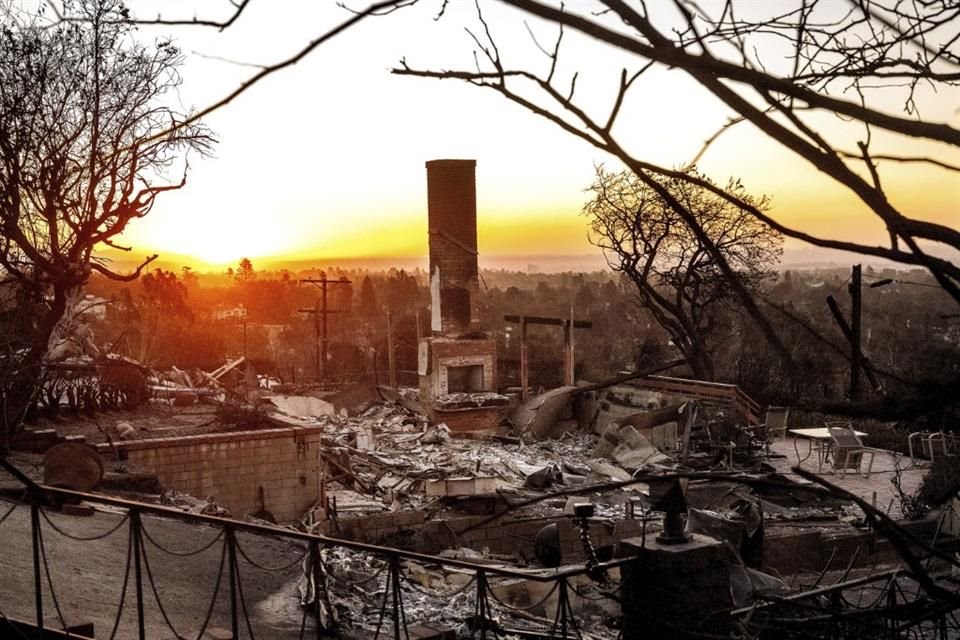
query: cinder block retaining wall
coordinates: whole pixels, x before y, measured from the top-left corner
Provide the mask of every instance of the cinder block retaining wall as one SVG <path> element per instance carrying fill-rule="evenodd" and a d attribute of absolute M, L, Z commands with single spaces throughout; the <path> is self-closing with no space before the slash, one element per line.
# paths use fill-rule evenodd
<path fill-rule="evenodd" d="M 544 526 L 556 522 L 559 528 L 561 548 L 565 561 L 583 560 L 584 554 L 578 530 L 569 517 L 543 517 L 520 519 L 504 518 L 480 525 L 488 516 L 448 517 L 444 519 L 422 511 L 409 511 L 339 521 L 339 530 L 326 521 L 321 530 L 329 535 L 364 542 L 402 547 L 424 553 L 436 553 L 452 547 L 462 546 L 492 553 L 517 554 L 530 558 L 534 557 L 533 546 L 535 536 Z M 591 523 L 590 532 L 593 544 L 597 547 L 613 544 L 621 539 L 638 536 L 642 527 L 641 520 L 620 520 L 603 523 L 597 522 Z M 477 527 L 464 533 L 459 533 L 472 526 Z"/>
<path fill-rule="evenodd" d="M 901 559 L 895 547 L 883 536 L 867 531 L 855 533 L 847 532 L 838 535 L 814 528 L 784 534 L 767 535 L 764 540 L 764 570 L 790 576 L 803 572 L 820 572 L 830 562 L 830 570 L 842 570 L 854 560 L 854 567 L 862 567 L 883 563 L 897 563 Z M 931 516 L 923 520 L 911 522 L 900 521 L 899 525 L 921 539 L 930 541 L 933 537 L 937 522 L 936 517 Z"/>
<path fill-rule="evenodd" d="M 322 523 L 321 532 L 331 536 L 370 543 L 407 548 L 424 553 L 437 553 L 447 548 L 462 546 L 493 553 L 518 554 L 533 559 L 533 538 L 546 525 L 557 521 L 564 561 L 582 561 L 584 557 L 578 529 L 569 517 L 544 517 L 512 520 L 507 516 L 496 521 L 480 525 L 488 516 L 450 517 L 443 519 L 423 511 L 407 511 L 341 520 L 337 529 L 329 522 Z M 767 536 L 764 541 L 764 570 L 790 575 L 806 571 L 821 571 L 836 549 L 832 569 L 844 569 L 855 556 L 857 567 L 878 563 L 897 561 L 899 556 L 888 541 L 868 532 L 832 536 L 817 529 L 787 534 Z M 642 535 L 641 520 L 624 520 L 590 523 L 591 540 L 596 547 L 614 544 L 624 539 Z M 930 538 L 936 520 L 929 520 L 903 524 L 913 533 L 922 538 Z M 463 534 L 458 533 L 472 526 L 477 527 Z"/>
<path fill-rule="evenodd" d="M 162 485 L 201 498 L 211 496 L 238 518 L 265 508 L 280 522 L 296 520 L 318 500 L 320 427 L 292 427 L 264 430 L 143 440 L 116 443 L 117 448 L 125 453 L 129 461 L 157 475 Z M 97 445 L 102 453 L 111 453 L 109 445 Z M 258 501 L 262 488 L 263 504 Z"/>

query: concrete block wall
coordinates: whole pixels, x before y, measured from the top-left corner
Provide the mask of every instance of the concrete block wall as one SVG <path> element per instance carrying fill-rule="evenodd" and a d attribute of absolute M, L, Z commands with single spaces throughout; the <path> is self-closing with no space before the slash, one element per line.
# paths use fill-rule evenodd
<path fill-rule="evenodd" d="M 855 567 L 863 567 L 876 564 L 897 562 L 901 559 L 895 548 L 885 537 L 870 531 L 848 532 L 833 534 L 820 529 L 812 528 L 805 530 L 792 531 L 785 533 L 767 533 L 764 538 L 763 569 L 769 572 L 776 572 L 782 575 L 791 575 L 803 572 L 821 572 L 833 555 L 832 568 L 837 569 L 845 567 L 856 557 Z M 913 522 L 901 522 L 900 525 L 921 539 L 930 540 L 936 528 L 937 518 L 931 517 Z"/>
<path fill-rule="evenodd" d="M 409 511 L 343 520 L 339 522 L 339 530 L 333 528 L 328 521 L 321 530 L 328 535 L 375 544 L 398 545 L 422 553 L 438 553 L 445 549 L 461 546 L 497 554 L 516 554 L 529 559 L 534 558 L 534 538 L 541 529 L 551 523 L 558 523 L 564 561 L 575 562 L 584 560 L 584 554 L 579 531 L 569 517 L 543 517 L 520 519 L 503 518 L 463 533 L 458 533 L 485 520 L 489 516 L 437 517 L 423 511 Z M 625 520 L 590 523 L 590 535 L 595 547 L 612 545 L 621 540 L 639 535 L 642 527 L 641 520 Z"/>
<path fill-rule="evenodd" d="M 279 522 L 295 521 L 317 501 L 320 465 L 319 450 L 322 431 L 321 427 L 292 427 L 265 430 L 155 439 L 117 443 L 117 448 L 125 452 L 129 461 L 157 475 L 162 485 L 201 498 L 212 497 L 236 518 L 265 509 Z M 98 445 L 103 452 L 110 451 L 106 445 Z M 259 498 L 262 489 L 263 505 Z"/>

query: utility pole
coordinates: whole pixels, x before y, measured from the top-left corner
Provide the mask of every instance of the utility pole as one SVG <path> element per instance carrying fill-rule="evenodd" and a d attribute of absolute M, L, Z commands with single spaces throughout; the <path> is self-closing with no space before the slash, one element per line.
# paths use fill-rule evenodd
<path fill-rule="evenodd" d="M 332 310 L 328 308 L 328 286 L 343 284 L 351 284 L 350 280 L 345 279 L 333 280 L 327 279 L 326 274 L 322 271 L 320 279 L 300 279 L 299 283 L 308 283 L 318 286 L 321 290 L 321 298 L 316 304 L 314 309 L 300 309 L 299 312 L 314 314 L 316 347 L 315 358 L 317 365 L 317 380 L 325 379 L 328 347 L 328 331 L 327 316 L 331 313 L 341 313 L 345 310 Z"/>
<path fill-rule="evenodd" d="M 312 314 L 314 319 L 315 340 L 314 343 L 314 356 L 315 374 L 318 381 L 322 378 L 321 361 L 321 342 L 319 318 L 323 314 L 317 301 L 313 309 L 307 308 L 298 310 L 299 313 L 303 313 Z"/>
<path fill-rule="evenodd" d="M 862 282 L 862 276 L 861 265 L 857 264 L 852 267 L 851 281 L 848 289 L 851 296 L 851 363 L 850 386 L 850 400 L 859 400 L 861 395 L 861 379 L 860 374 L 862 366 L 861 336 Z"/>
<path fill-rule="evenodd" d="M 386 317 L 387 321 L 387 339 L 388 361 L 388 376 L 389 386 L 392 388 L 396 388 L 396 374 L 392 324 L 392 312 L 387 311 Z"/>
<path fill-rule="evenodd" d="M 521 400 L 524 401 L 528 400 L 529 390 L 528 384 L 529 380 L 529 354 L 527 336 L 527 321 L 526 317 L 521 317 L 520 322 L 520 370 L 521 392 Z"/>
<path fill-rule="evenodd" d="M 851 298 L 851 320 L 849 324 L 844 317 L 836 300 L 832 295 L 828 296 L 826 301 L 835 320 L 850 345 L 851 352 L 850 363 L 850 400 L 859 400 L 862 395 L 862 388 L 861 371 L 865 374 L 874 390 L 878 390 L 880 386 L 869 359 L 862 352 L 862 274 L 861 265 L 854 265 L 851 274 L 851 281 L 848 288 Z"/>

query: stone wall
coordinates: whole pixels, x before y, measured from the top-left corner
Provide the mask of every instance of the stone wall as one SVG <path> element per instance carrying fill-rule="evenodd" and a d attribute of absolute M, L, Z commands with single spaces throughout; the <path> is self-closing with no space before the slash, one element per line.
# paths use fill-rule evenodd
<path fill-rule="evenodd" d="M 274 429 L 122 442 L 116 445 L 130 462 L 157 475 L 162 485 L 198 497 L 212 497 L 238 518 L 265 509 L 279 522 L 296 520 L 317 501 L 319 493 L 319 448 L 322 429 L 318 427 L 292 427 Z M 97 445 L 103 453 L 111 452 L 107 445 Z"/>

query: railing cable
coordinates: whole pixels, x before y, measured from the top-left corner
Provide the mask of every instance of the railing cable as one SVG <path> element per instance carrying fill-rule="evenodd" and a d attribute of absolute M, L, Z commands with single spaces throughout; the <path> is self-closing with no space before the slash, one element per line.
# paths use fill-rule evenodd
<path fill-rule="evenodd" d="M 161 615 L 164 621 L 173 634 L 175 638 L 180 638 L 184 637 L 175 628 L 160 598 L 145 546 L 141 542 L 140 549 L 143 559 L 144 568 L 146 569 L 146 574 L 150 588 L 156 602 Z M 146 530 L 141 526 L 140 534 L 146 538 Z"/>
<path fill-rule="evenodd" d="M 244 622 L 247 629 L 250 640 L 255 638 L 247 607 L 242 584 L 242 578 L 240 574 L 239 565 L 236 553 L 240 548 L 234 531 L 231 530 L 229 534 L 232 538 L 232 542 L 234 549 L 232 556 L 233 570 L 235 577 L 235 586 L 239 595 L 240 607 L 240 611 L 242 611 Z M 239 640 L 239 635 L 235 635 L 234 639 Z"/>
<path fill-rule="evenodd" d="M 69 625 L 66 622 L 56 594 L 50 572 L 49 565 L 46 555 L 45 545 L 43 540 L 42 529 L 38 524 L 37 537 L 39 544 L 42 563 L 47 582 L 58 618 L 63 628 L 67 629 Z"/>
<path fill-rule="evenodd" d="M 132 546 L 132 534 L 128 536 L 128 542 L 127 557 L 120 597 L 120 601 L 111 635 L 109 636 L 110 640 L 114 640 L 116 636 L 121 621 L 125 603 L 130 571 Z"/>
<path fill-rule="evenodd" d="M 204 621 L 198 633 L 196 640 L 202 640 L 213 613 L 217 600 L 222 580 L 223 570 L 227 554 L 227 544 L 225 539 L 221 547 L 221 553 L 216 580 L 208 609 L 205 615 Z M 224 536 L 220 535 L 218 539 Z"/>
<path fill-rule="evenodd" d="M 209 549 L 224 536 L 224 531 L 222 528 L 215 537 L 198 549 L 187 552 L 183 552 L 175 551 L 164 546 L 159 543 L 154 539 L 146 528 L 141 524 L 141 531 L 145 538 L 155 547 L 166 554 L 181 557 L 187 557 L 199 554 Z"/>
<path fill-rule="evenodd" d="M 105 532 L 91 536 L 80 536 L 73 534 L 67 532 L 53 522 L 51 518 L 47 515 L 45 511 L 41 510 L 40 512 L 44 520 L 59 534 L 69 539 L 82 542 L 99 540 L 107 537 L 120 529 L 126 523 L 129 518 L 129 512 L 114 526 Z"/>
<path fill-rule="evenodd" d="M 288 570 L 297 564 L 303 562 L 304 558 L 308 554 L 308 549 L 301 549 L 303 555 L 297 558 L 290 563 L 285 565 L 274 567 L 270 567 L 262 565 L 250 558 L 250 556 L 245 552 L 237 537 L 235 540 L 236 549 L 240 556 L 249 564 L 256 568 L 266 572 L 280 572 Z"/>
<path fill-rule="evenodd" d="M 2 525 L 5 520 L 20 506 L 20 500 L 13 500 L 10 509 L 6 511 L 2 517 L 0 517 L 0 525 Z"/>

